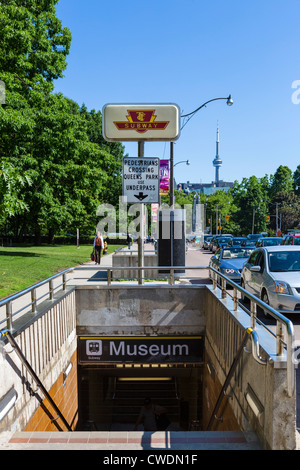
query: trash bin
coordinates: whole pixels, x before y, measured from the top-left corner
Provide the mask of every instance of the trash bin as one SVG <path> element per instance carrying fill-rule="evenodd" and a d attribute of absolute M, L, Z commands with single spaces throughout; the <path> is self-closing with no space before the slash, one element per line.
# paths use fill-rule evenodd
<path fill-rule="evenodd" d="M 158 214 L 158 266 L 178 266 L 183 267 L 186 263 L 186 247 L 185 224 L 185 209 L 161 209 Z M 175 269 L 173 274 L 177 277 L 185 274 L 185 269 Z M 166 270 L 159 270 L 159 274 L 170 274 L 170 271 Z"/>

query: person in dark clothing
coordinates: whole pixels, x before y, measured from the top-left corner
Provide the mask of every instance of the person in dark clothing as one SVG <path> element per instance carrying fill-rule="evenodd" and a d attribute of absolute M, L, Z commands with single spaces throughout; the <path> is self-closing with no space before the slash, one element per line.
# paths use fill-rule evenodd
<path fill-rule="evenodd" d="M 127 239 L 128 249 L 132 248 L 131 247 L 132 239 L 128 233 L 127 235 Z"/>
<path fill-rule="evenodd" d="M 101 256 L 101 251 L 104 247 L 103 239 L 100 232 L 97 232 L 97 235 L 94 240 L 95 261 L 95 264 L 99 264 L 100 266 Z"/>

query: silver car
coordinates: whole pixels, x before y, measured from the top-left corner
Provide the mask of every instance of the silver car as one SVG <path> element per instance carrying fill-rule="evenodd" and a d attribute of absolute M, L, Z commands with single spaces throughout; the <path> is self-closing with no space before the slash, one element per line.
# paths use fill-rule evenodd
<path fill-rule="evenodd" d="M 242 270 L 241 277 L 241 286 L 252 294 L 256 296 L 276 310 L 283 314 L 295 312 L 300 312 L 300 246 L 282 246 L 261 247 L 254 250 L 245 264 Z"/>

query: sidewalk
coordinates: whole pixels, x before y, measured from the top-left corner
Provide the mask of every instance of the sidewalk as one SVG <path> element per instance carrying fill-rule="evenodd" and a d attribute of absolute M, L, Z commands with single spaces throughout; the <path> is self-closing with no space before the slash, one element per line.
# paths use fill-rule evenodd
<path fill-rule="evenodd" d="M 148 432 L 138 431 L 133 431 L 113 432 L 106 431 L 102 432 L 39 432 L 35 433 L 29 432 L 5 433 L 0 434 L 0 450 L 94 450 L 119 451 L 142 450 L 160 451 L 164 450 L 173 451 L 179 450 L 183 451 L 212 450 L 263 450 L 254 432 L 230 431 L 194 431 L 190 432 L 186 431 L 179 432 L 171 431 Z"/>

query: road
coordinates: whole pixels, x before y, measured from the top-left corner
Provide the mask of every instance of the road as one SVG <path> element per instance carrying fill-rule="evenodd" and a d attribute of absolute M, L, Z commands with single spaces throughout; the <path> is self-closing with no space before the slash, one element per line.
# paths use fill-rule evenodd
<path fill-rule="evenodd" d="M 209 263 L 210 258 L 213 254 L 211 252 L 203 250 L 198 247 L 191 244 L 188 249 L 186 256 L 186 266 L 202 266 L 207 267 Z M 207 268 L 204 270 L 186 270 L 186 275 L 191 278 L 196 276 L 199 281 L 199 277 L 203 283 L 210 283 L 209 277 Z"/>

